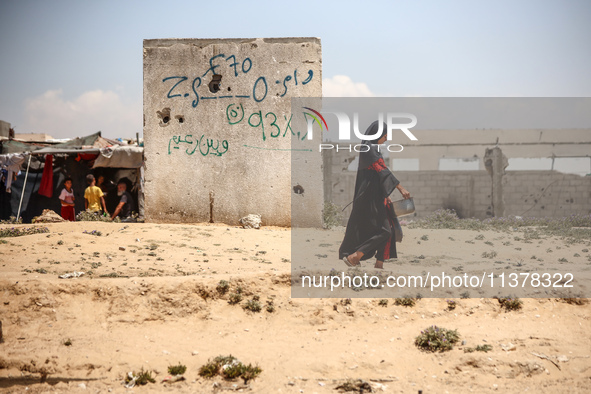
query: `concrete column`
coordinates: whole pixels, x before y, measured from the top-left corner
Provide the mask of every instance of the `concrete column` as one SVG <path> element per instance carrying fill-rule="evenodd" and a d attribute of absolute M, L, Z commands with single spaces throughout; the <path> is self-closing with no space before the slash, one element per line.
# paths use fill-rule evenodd
<path fill-rule="evenodd" d="M 333 164 L 333 157 L 332 150 L 322 152 L 323 166 L 324 182 L 324 195 L 325 201 L 332 201 L 332 190 L 333 182 L 332 178 Z"/>
<path fill-rule="evenodd" d="M 504 201 L 502 180 L 505 173 L 505 169 L 508 165 L 508 159 L 502 152 L 498 146 L 491 149 L 486 149 L 484 159 L 484 164 L 487 171 L 492 179 L 492 191 L 491 195 L 492 201 L 492 214 L 496 217 L 502 217 L 505 213 L 505 206 Z"/>

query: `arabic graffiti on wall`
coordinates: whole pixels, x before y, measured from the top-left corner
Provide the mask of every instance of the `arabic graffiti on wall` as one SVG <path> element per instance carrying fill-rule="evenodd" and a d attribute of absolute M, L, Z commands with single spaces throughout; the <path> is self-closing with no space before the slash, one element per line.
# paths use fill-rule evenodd
<path fill-rule="evenodd" d="M 261 75 L 255 79 L 250 90 L 236 94 L 230 94 L 230 87 L 226 90 L 220 89 L 213 94 L 207 81 L 215 75 L 223 74 L 230 78 L 241 78 L 248 74 L 253 69 L 253 61 L 248 57 L 237 59 L 235 55 L 226 56 L 222 53 L 209 58 L 208 63 L 209 67 L 197 76 L 177 75 L 165 77 L 161 80 L 167 89 L 166 98 L 174 100 L 191 100 L 191 106 L 195 108 L 209 100 L 227 100 L 231 103 L 226 108 L 226 120 L 230 126 L 242 124 L 259 131 L 263 141 L 287 137 L 294 137 L 300 140 L 304 140 L 307 134 L 296 132 L 292 129 L 291 124 L 293 115 L 289 113 L 277 115 L 274 111 L 265 112 L 257 109 L 249 109 L 245 112 L 243 99 L 253 100 L 255 104 L 261 103 L 270 95 L 284 97 L 293 86 L 306 85 L 314 79 L 314 72 L 310 69 L 302 75 L 296 67 L 290 74 L 274 80 L 274 84 L 267 81 L 267 77 Z M 168 156 L 176 150 L 182 151 L 189 156 L 215 156 L 220 157 L 228 151 L 229 145 L 227 140 L 205 138 L 205 134 L 196 133 L 192 134 L 176 135 L 170 138 L 168 145 Z"/>
<path fill-rule="evenodd" d="M 228 151 L 229 147 L 228 141 L 226 140 L 221 141 L 214 139 L 205 138 L 205 134 L 199 137 L 188 134 L 183 136 L 174 136 L 169 140 L 168 149 L 168 154 L 170 155 L 172 151 L 181 149 L 181 146 L 186 148 L 185 153 L 190 156 L 197 152 L 203 156 L 213 155 L 214 156 L 221 156 Z M 185 144 L 187 145 L 180 145 Z"/>
<path fill-rule="evenodd" d="M 238 78 L 249 73 L 252 67 L 252 60 L 247 57 L 241 62 L 237 61 L 236 56 L 232 55 L 227 57 L 223 54 L 219 54 L 209 58 L 209 68 L 201 75 L 191 79 L 187 76 L 170 76 L 162 79 L 162 83 L 170 85 L 166 98 L 171 99 L 183 98 L 191 100 L 192 107 L 195 108 L 203 101 L 211 100 L 239 98 L 252 99 L 258 103 L 263 102 L 270 93 L 275 94 L 280 97 L 284 97 L 292 85 L 296 86 L 299 84 L 306 85 L 313 79 L 314 74 L 313 70 L 309 69 L 303 79 L 296 68 L 292 73 L 274 81 L 276 89 L 269 86 L 270 84 L 265 76 L 259 76 L 253 84 L 251 91 L 243 92 L 233 95 L 226 94 L 212 95 L 204 78 L 211 72 L 212 76 L 215 75 L 224 68 L 229 68 L 235 77 Z M 220 93 L 224 93 L 220 89 Z"/>
<path fill-rule="evenodd" d="M 246 118 L 243 104 L 239 103 L 234 103 L 226 106 L 226 117 L 229 124 L 234 125 L 240 124 L 244 122 L 253 128 L 260 128 L 263 141 L 267 141 L 267 137 L 273 138 L 284 137 L 288 134 L 301 140 L 305 139 L 308 133 L 302 134 L 299 130 L 296 134 L 290 125 L 294 114 L 284 115 L 283 116 L 284 119 L 278 122 L 278 116 L 273 112 L 268 112 L 263 114 L 262 110 L 252 111 Z"/>

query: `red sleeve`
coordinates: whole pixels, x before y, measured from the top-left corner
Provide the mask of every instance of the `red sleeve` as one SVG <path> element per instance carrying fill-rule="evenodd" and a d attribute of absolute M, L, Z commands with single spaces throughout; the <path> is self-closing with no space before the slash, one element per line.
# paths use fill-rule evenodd
<path fill-rule="evenodd" d="M 379 159 L 370 165 L 367 169 L 375 170 L 376 172 L 380 172 L 388 168 L 385 165 L 383 158 L 379 158 Z"/>

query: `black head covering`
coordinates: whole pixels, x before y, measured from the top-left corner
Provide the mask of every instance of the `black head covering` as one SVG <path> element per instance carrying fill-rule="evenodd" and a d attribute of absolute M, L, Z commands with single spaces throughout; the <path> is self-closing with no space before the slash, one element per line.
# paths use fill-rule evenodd
<path fill-rule="evenodd" d="M 360 152 L 359 157 L 359 168 L 363 170 L 379 159 L 382 158 L 382 155 L 377 144 L 378 140 L 387 134 L 387 128 L 386 124 L 382 121 L 382 128 L 381 132 L 379 136 L 370 140 L 363 140 L 362 143 L 368 145 L 369 148 Z M 368 128 L 364 134 L 372 136 L 378 132 L 380 121 L 374 121 Z"/>
<path fill-rule="evenodd" d="M 382 128 L 381 132 L 379 136 L 373 139 L 369 140 L 365 140 L 362 142 L 372 144 L 377 144 L 379 139 L 383 137 L 383 136 L 387 134 L 387 127 L 386 123 L 382 122 Z M 380 123 L 379 121 L 374 121 L 368 128 L 364 134 L 367 135 L 375 135 L 378 131 Z"/>

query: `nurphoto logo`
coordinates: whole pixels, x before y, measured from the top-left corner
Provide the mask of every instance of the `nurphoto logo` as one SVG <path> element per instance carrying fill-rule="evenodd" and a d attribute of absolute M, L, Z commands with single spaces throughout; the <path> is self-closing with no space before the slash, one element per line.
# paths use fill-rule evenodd
<path fill-rule="evenodd" d="M 384 116 L 383 112 L 378 113 L 378 119 L 379 125 L 376 134 L 372 135 L 364 135 L 359 129 L 359 113 L 353 112 L 353 135 L 363 141 L 370 141 L 375 139 L 382 135 L 385 126 L 387 129 L 387 141 L 392 141 L 393 135 L 393 131 L 402 131 L 410 140 L 415 141 L 419 140 L 409 129 L 413 128 L 417 123 L 417 117 L 409 113 L 388 113 Z M 311 112 L 303 112 L 307 122 L 307 140 L 313 140 L 313 126 L 316 122 L 322 131 L 329 131 L 327 123 L 322 114 L 318 111 L 308 107 L 302 107 Z M 338 141 L 349 141 L 351 138 L 351 122 L 348 113 L 337 111 L 321 111 L 326 114 L 332 114 L 336 116 L 338 123 Z M 318 145 L 320 151 L 325 150 L 336 149 L 337 152 L 341 150 L 361 152 L 369 149 L 369 146 L 362 144 L 350 144 L 346 145 L 327 143 L 322 143 Z M 402 152 L 403 146 L 399 144 L 388 144 L 384 147 L 390 152 Z M 401 123 L 394 121 L 403 119 L 408 121 Z"/>

